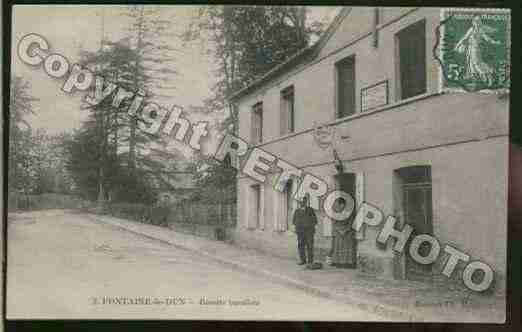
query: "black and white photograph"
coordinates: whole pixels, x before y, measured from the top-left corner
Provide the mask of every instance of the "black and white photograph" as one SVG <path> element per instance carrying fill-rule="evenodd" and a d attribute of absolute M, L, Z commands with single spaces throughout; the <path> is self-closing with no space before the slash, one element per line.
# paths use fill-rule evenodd
<path fill-rule="evenodd" d="M 263 5 L 178 5 L 140 4 L 114 5 L 32 5 L 12 5 L 8 91 L 6 171 L 6 231 L 5 312 L 7 320 L 45 319 L 285 321 L 506 323 L 508 222 L 509 132 L 511 69 L 511 10 L 498 8 Z"/>

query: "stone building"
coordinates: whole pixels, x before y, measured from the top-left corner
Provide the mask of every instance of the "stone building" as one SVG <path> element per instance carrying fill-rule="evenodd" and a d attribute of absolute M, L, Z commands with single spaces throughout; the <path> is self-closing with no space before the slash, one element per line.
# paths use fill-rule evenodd
<path fill-rule="evenodd" d="M 357 205 L 364 201 L 377 205 L 387 215 L 397 215 L 400 225 L 411 224 L 418 232 L 433 234 L 442 244 L 449 244 L 490 265 L 497 274 L 497 280 L 503 280 L 506 269 L 508 149 L 508 99 L 485 93 L 443 93 L 440 88 L 440 67 L 433 55 L 433 48 L 436 43 L 436 28 L 440 23 L 440 8 L 387 8 L 353 7 L 343 8 L 319 41 L 297 54 L 233 96 L 231 101 L 239 112 L 239 136 L 253 146 L 259 147 L 326 181 L 330 188 L 338 188 L 354 194 Z M 260 184 L 242 174 L 238 178 L 238 221 L 234 236 L 238 244 L 286 257 L 297 257 L 296 236 L 292 230 L 291 217 L 297 204 L 290 196 L 296 185 L 290 182 L 285 193 L 276 192 L 271 185 L 275 172 L 265 184 Z M 361 236 L 357 235 L 357 269 L 392 278 L 410 278 L 433 276 L 447 257 L 442 253 L 438 263 L 426 268 L 418 266 L 405 255 L 396 254 L 389 243 L 384 247 L 375 242 L 379 227 L 368 227 Z M 335 148 L 346 172 L 337 176 L 332 148 L 322 148 L 314 133 L 318 125 L 334 130 L 337 138 Z M 317 256 L 320 260 L 331 247 L 331 220 L 320 212 L 316 235 Z"/>

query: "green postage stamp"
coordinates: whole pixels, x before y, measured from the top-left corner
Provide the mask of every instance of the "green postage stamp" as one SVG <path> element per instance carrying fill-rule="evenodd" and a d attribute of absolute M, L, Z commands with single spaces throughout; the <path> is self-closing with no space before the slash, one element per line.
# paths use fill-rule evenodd
<path fill-rule="evenodd" d="M 440 85 L 442 91 L 493 92 L 506 92 L 510 85 L 510 9 L 467 9 L 452 8 L 441 10 L 441 25 L 438 29 L 440 49 L 439 56 L 435 55 L 440 64 L 442 73 Z"/>

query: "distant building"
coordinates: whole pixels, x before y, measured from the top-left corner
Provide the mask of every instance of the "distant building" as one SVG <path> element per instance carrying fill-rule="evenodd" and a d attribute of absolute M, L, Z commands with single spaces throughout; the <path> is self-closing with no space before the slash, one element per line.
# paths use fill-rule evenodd
<path fill-rule="evenodd" d="M 163 204 L 172 205 L 178 203 L 191 197 L 195 190 L 195 185 L 193 181 L 193 174 L 190 172 L 179 172 L 170 177 L 170 180 L 166 179 L 166 181 L 169 181 L 169 188 L 165 185 L 161 186 L 161 189 L 158 195 L 158 202 Z"/>
<path fill-rule="evenodd" d="M 150 148 L 149 157 L 156 162 L 163 164 L 164 168 L 160 171 L 156 171 L 154 184 L 158 192 L 157 203 L 170 205 L 175 204 L 183 200 L 190 198 L 195 189 L 194 173 L 189 170 L 189 162 L 185 156 L 180 152 L 172 148 L 168 150 L 156 148 Z"/>
<path fill-rule="evenodd" d="M 432 53 L 437 38 L 435 31 L 440 22 L 440 10 L 436 8 L 383 8 L 355 7 L 342 9 L 322 38 L 315 45 L 304 50 L 233 96 L 231 100 L 239 110 L 239 136 L 253 145 L 261 148 L 327 181 L 330 188 L 338 188 L 354 194 L 356 205 L 366 201 L 380 207 L 386 215 L 396 215 L 401 225 L 410 224 L 421 233 L 434 234 L 443 244 L 450 244 L 491 265 L 497 273 L 497 280 L 504 279 L 506 268 L 508 149 L 508 99 L 485 93 L 439 93 L 439 66 Z M 279 174 L 272 174 L 263 185 L 241 174 L 238 180 L 238 223 L 234 235 L 236 243 L 287 257 L 297 257 L 296 238 L 290 221 L 297 203 L 289 197 L 297 184 L 288 182 L 286 193 L 275 192 L 270 183 Z M 381 228 L 368 227 L 362 239 L 357 239 L 357 269 L 388 277 L 416 279 L 433 276 L 440 266 L 421 267 L 404 255 L 395 254 L 389 242 L 386 248 L 377 247 L 376 236 Z M 345 171 L 343 175 L 338 175 L 331 150 L 321 148 L 314 136 L 314 127 L 319 124 L 335 129 L 338 138 L 337 151 Z M 319 260 L 329 250 L 331 242 L 331 221 L 321 212 L 316 233 L 316 244 Z M 445 262 L 446 258 L 442 252 L 440 262 Z"/>

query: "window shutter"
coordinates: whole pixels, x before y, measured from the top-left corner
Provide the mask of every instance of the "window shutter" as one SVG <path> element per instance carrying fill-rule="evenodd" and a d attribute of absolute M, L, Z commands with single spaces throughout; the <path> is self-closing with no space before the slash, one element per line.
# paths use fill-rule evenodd
<path fill-rule="evenodd" d="M 378 46 L 379 36 L 379 32 L 377 28 L 380 23 L 380 9 L 379 7 L 375 7 L 374 10 L 374 17 L 373 36 L 373 45 L 376 49 Z"/>
<path fill-rule="evenodd" d="M 263 104 L 261 104 L 259 105 L 258 116 L 258 130 L 257 143 L 261 143 L 263 140 Z"/>
<path fill-rule="evenodd" d="M 251 186 L 247 186 L 247 193 L 246 198 L 247 196 L 246 205 L 246 216 L 244 222 L 246 228 L 249 229 L 251 228 L 252 221 L 254 214 L 253 214 L 255 203 L 255 196 L 253 188 Z"/>
<path fill-rule="evenodd" d="M 264 192 L 263 187 L 259 184 L 249 186 L 249 190 L 247 207 L 248 215 L 246 225 L 248 229 L 254 229 L 258 227 L 260 228 L 264 228 L 264 218 L 263 214 L 264 204 L 264 200 L 263 196 Z"/>
<path fill-rule="evenodd" d="M 426 92 L 426 60 L 425 21 L 419 21 L 399 32 L 399 55 L 401 87 L 401 94 L 402 100 Z"/>
<path fill-rule="evenodd" d="M 288 130 L 288 107 L 287 105 L 288 103 L 285 97 L 284 93 L 281 93 L 280 104 L 280 134 L 283 135 L 287 134 Z"/>
<path fill-rule="evenodd" d="M 286 185 L 283 192 L 280 192 L 274 189 L 273 191 L 274 213 L 274 230 L 279 232 L 283 232 L 288 231 L 292 216 L 291 211 L 292 203 L 293 202 L 289 201 L 288 188 Z M 290 191 L 292 190 L 290 187 Z"/>
<path fill-rule="evenodd" d="M 259 214 L 259 226 L 261 230 L 264 230 L 265 228 L 265 211 L 264 213 L 265 207 L 264 201 L 265 197 L 264 196 L 265 192 L 264 187 L 261 183 L 259 186 L 259 210 L 258 208 Z"/>
<path fill-rule="evenodd" d="M 294 185 L 294 181 L 292 180 L 288 180 L 290 181 L 286 183 L 285 188 L 283 199 L 284 204 L 283 205 L 284 210 L 283 211 L 283 217 L 281 221 L 282 223 L 282 229 L 283 231 L 287 231 L 292 228 L 291 227 L 293 215 L 292 210 L 293 195 Z"/>
<path fill-rule="evenodd" d="M 263 115 L 263 106 L 262 102 L 260 102 L 252 106 L 251 117 L 251 141 L 253 144 L 257 144 L 262 142 L 262 137 Z"/>
<path fill-rule="evenodd" d="M 288 133 L 296 131 L 295 130 L 295 93 L 293 88 L 292 86 L 288 100 L 287 111 L 287 119 Z"/>
<path fill-rule="evenodd" d="M 356 194 L 355 201 L 356 199 L 355 206 L 355 213 L 357 213 L 359 208 L 364 201 L 365 197 L 364 193 L 365 189 L 365 182 L 364 173 L 360 172 L 356 174 Z M 360 240 L 364 239 L 364 229 L 362 226 L 361 229 L 356 234 L 356 239 Z"/>
<path fill-rule="evenodd" d="M 338 89 L 338 117 L 342 117 L 350 115 L 355 113 L 355 58 L 351 57 L 340 61 L 337 65 Z"/>
<path fill-rule="evenodd" d="M 273 227 L 274 231 L 279 231 L 279 226 L 281 214 L 281 206 L 280 202 L 281 198 L 281 193 L 280 193 L 276 190 L 272 190 L 273 194 L 272 196 L 273 200 L 274 213 L 273 214 Z"/>
<path fill-rule="evenodd" d="M 323 219 L 322 220 L 322 224 L 323 236 L 327 237 L 331 237 L 333 234 L 333 222 L 335 222 L 331 219 L 325 214 Z M 339 189 L 339 186 L 336 180 L 335 176 L 333 176 L 328 178 L 328 186 L 331 188 Z"/>
<path fill-rule="evenodd" d="M 290 230 L 295 233 L 295 226 L 293 223 L 293 219 L 294 213 L 297 208 L 297 202 L 294 198 L 294 194 L 295 194 L 299 186 L 299 183 L 293 180 L 290 187 L 291 191 L 291 197 L 292 197 L 289 202 L 287 202 L 290 208 L 288 210 L 287 218 L 288 226 L 288 230 Z"/>
<path fill-rule="evenodd" d="M 293 219 L 294 213 L 297 207 L 297 201 L 293 199 L 287 204 L 290 204 L 289 214 L 287 215 L 288 221 L 288 230 L 295 232 L 295 226 L 293 223 Z"/>
<path fill-rule="evenodd" d="M 256 139 L 257 127 L 256 129 L 257 123 L 257 121 L 255 112 L 255 108 L 254 108 L 251 113 L 251 131 L 250 136 L 252 144 L 253 143 L 255 143 Z"/>

